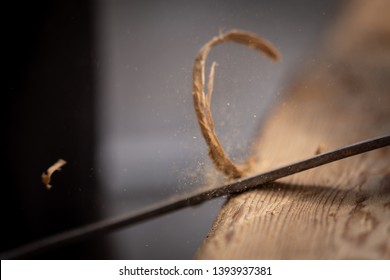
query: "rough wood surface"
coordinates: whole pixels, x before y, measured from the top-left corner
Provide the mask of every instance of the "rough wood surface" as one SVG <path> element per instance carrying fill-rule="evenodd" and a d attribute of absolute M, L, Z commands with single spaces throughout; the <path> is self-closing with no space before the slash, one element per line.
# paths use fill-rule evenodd
<path fill-rule="evenodd" d="M 347 159 L 303 173 L 291 176 L 267 186 L 232 197 L 225 204 L 208 235 L 195 257 L 199 259 L 390 259 L 390 148 L 384 148 L 379 150 Z M 260 158 L 259 170 L 265 170 L 305 158 L 316 153 L 332 149 L 361 140 L 390 133 L 390 23 L 388 16 L 390 1 L 383 0 L 367 1 L 350 1 L 328 36 L 327 44 L 322 51 L 321 61 L 316 61 L 297 81 L 282 104 L 275 109 L 264 126 L 256 151 Z"/>

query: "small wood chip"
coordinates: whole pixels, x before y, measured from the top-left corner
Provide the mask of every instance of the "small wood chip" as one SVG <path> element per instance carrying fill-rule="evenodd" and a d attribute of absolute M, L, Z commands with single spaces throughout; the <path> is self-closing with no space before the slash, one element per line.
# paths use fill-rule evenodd
<path fill-rule="evenodd" d="M 67 163 L 65 160 L 61 159 L 58 160 L 58 161 L 48 168 L 46 172 L 43 172 L 41 176 L 43 184 L 45 185 L 48 190 L 49 190 L 53 187 L 50 184 L 51 177 L 54 172 L 58 170 L 61 170 L 61 167 Z"/>

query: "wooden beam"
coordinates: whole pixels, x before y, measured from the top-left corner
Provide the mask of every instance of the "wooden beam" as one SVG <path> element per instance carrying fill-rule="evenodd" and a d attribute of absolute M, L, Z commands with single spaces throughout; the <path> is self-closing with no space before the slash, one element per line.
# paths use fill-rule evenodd
<path fill-rule="evenodd" d="M 337 162 L 280 180 L 266 187 L 243 193 L 230 198 L 224 206 L 204 242 L 195 257 L 199 259 L 390 259 L 390 148 L 384 148 L 379 150 Z M 260 159 L 256 171 L 263 171 L 283 165 L 348 144 L 390 132 L 390 23 L 388 16 L 390 1 L 385 0 L 363 1 L 350 1 L 329 33 L 320 60 L 309 66 L 290 90 L 286 98 L 269 117 L 258 140 L 255 151 Z"/>

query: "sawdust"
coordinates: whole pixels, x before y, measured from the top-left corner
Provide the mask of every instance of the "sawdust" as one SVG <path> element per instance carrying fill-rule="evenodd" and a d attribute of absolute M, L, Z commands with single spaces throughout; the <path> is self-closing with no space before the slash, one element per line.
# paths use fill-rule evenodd
<path fill-rule="evenodd" d="M 204 45 L 195 58 L 193 68 L 193 97 L 194 107 L 199 125 L 203 136 L 209 148 L 209 155 L 217 169 L 225 174 L 229 179 L 239 178 L 245 175 L 251 168 L 253 162 L 253 158 L 249 157 L 245 162 L 239 165 L 233 163 L 223 148 L 214 130 L 214 124 L 210 108 L 211 104 L 211 98 L 213 90 L 213 84 L 215 72 L 216 62 L 212 62 L 207 85 L 207 95 L 204 91 L 205 85 L 205 61 L 211 48 L 221 43 L 231 42 L 235 42 L 262 52 L 274 60 L 278 60 L 280 56 L 278 52 L 269 42 L 253 33 L 239 30 L 232 30 L 215 37 Z"/>

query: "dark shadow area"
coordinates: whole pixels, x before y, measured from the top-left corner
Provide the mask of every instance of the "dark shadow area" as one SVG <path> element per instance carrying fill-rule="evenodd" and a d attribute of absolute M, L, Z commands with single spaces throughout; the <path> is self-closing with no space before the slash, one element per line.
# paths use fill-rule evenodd
<path fill-rule="evenodd" d="M 1 207 L 2 225 L 0 250 L 4 251 L 58 232 L 99 219 L 98 202 L 99 186 L 94 173 L 94 153 L 96 137 L 95 108 L 96 95 L 94 66 L 95 56 L 95 48 L 93 22 L 93 1 L 79 1 L 34 1 L 10 2 L 2 9 L 6 15 L 4 24 L 6 32 L 2 37 L 5 47 L 5 82 L 3 86 L 2 118 L 3 138 L 3 178 L 1 192 Z M 78 259 L 108 257 L 104 241 L 99 240 L 68 248 L 42 256 L 39 258 Z M 68 162 L 61 171 L 54 174 L 52 179 L 53 189 L 47 190 L 41 181 L 41 173 L 62 157 Z"/>

